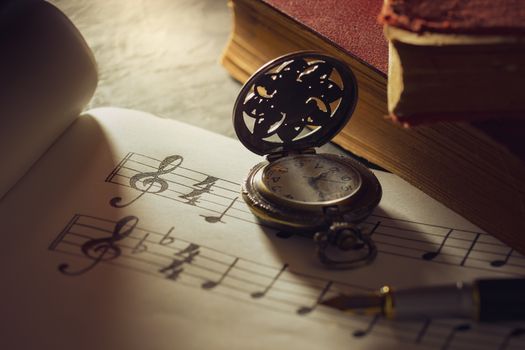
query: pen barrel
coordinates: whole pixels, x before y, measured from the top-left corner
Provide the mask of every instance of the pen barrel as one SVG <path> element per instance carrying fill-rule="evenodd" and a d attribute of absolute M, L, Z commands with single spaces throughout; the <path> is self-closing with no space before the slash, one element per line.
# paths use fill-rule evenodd
<path fill-rule="evenodd" d="M 434 317 L 438 318 L 449 317 L 473 318 L 476 314 L 476 307 L 473 296 L 473 287 L 470 285 L 459 283 L 455 285 L 435 286 L 424 287 L 397 291 L 388 296 L 391 300 L 392 305 L 391 312 L 386 312 L 387 318 L 404 319 L 422 319 Z"/>
<path fill-rule="evenodd" d="M 474 297 L 479 305 L 479 312 L 478 316 L 480 321 L 496 321 L 525 320 L 525 279 L 483 279 L 475 282 L 474 287 Z"/>

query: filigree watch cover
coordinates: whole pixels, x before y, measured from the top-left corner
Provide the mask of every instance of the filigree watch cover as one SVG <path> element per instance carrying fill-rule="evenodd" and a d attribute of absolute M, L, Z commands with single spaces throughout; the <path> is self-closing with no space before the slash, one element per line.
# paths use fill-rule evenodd
<path fill-rule="evenodd" d="M 354 110 L 357 100 L 357 85 L 352 73 L 339 61 L 331 57 L 315 53 L 300 53 L 285 56 L 274 61 L 262 71 L 252 77 L 243 87 L 234 107 L 234 126 L 241 141 L 248 149 L 258 154 L 267 154 L 284 149 L 295 150 L 319 146 L 329 141 L 344 126 Z"/>

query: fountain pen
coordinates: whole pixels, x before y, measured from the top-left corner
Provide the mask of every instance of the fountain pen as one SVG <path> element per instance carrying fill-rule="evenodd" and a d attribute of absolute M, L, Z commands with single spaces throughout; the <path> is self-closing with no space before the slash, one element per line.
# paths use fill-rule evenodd
<path fill-rule="evenodd" d="M 388 286 L 384 286 L 377 293 L 348 295 L 340 295 L 321 302 L 322 305 L 349 312 L 361 314 L 379 314 L 390 319 L 409 320 L 435 318 L 468 318 L 483 322 L 525 320 L 525 278 L 519 279 L 479 279 L 470 284 L 460 282 L 449 285 L 443 285 L 394 290 Z"/>

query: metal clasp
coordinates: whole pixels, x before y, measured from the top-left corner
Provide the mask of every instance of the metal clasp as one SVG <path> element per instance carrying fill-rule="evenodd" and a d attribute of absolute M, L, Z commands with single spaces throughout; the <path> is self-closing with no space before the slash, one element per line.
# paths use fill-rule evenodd
<path fill-rule="evenodd" d="M 314 236 L 314 240 L 317 244 L 316 253 L 321 263 L 332 269 L 351 269 L 361 267 L 370 264 L 375 258 L 377 254 L 377 249 L 370 236 L 364 234 L 356 224 L 344 222 L 334 222 L 328 230 L 317 232 Z M 344 255 L 353 256 L 350 258 L 334 258 L 333 256 L 341 255 L 344 251 Z M 336 248 L 339 251 L 331 252 L 330 247 Z"/>

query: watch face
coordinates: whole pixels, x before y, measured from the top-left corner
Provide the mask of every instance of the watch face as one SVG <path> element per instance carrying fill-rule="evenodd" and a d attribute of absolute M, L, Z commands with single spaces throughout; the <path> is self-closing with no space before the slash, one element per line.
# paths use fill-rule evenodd
<path fill-rule="evenodd" d="M 323 205 L 332 204 L 348 198 L 357 193 L 361 186 L 362 180 L 359 172 L 350 164 L 345 162 L 340 158 L 313 154 L 283 157 L 271 163 L 263 170 L 262 181 L 267 190 L 273 195 L 287 201 L 309 204 L 318 204 Z"/>

